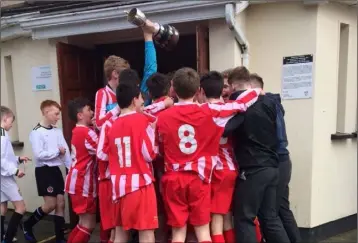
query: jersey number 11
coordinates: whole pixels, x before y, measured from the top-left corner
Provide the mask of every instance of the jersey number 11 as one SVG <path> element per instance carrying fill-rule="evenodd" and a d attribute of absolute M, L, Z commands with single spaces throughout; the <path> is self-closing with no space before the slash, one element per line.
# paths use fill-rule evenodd
<path fill-rule="evenodd" d="M 116 147 L 117 145 L 119 162 L 121 168 L 126 167 L 131 167 L 131 141 L 130 137 L 125 137 L 121 138 L 116 138 L 115 141 Z M 124 146 L 122 146 L 123 143 Z M 123 148 L 124 147 L 124 150 Z"/>

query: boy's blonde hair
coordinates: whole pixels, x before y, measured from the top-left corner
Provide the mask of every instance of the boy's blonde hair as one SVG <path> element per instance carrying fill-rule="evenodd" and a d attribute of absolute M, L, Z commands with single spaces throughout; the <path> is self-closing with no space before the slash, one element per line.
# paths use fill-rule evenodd
<path fill-rule="evenodd" d="M 104 65 L 104 73 L 107 80 L 110 80 L 112 76 L 112 73 L 113 71 L 117 71 L 119 75 L 122 70 L 130 68 L 128 61 L 120 57 L 113 55 L 111 55 L 105 60 Z"/>
<path fill-rule="evenodd" d="M 13 111 L 9 108 L 5 106 L 1 106 L 0 110 L 1 116 L 1 120 L 6 117 L 11 117 L 11 115 L 14 119 L 15 117 Z"/>

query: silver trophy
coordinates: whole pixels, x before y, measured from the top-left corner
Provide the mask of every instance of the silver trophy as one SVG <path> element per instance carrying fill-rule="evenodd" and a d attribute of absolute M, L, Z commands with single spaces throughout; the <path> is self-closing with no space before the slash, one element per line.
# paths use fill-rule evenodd
<path fill-rule="evenodd" d="M 176 45 L 179 39 L 179 33 L 176 28 L 170 25 L 165 24 L 163 25 L 156 23 L 151 22 L 150 20 L 146 18 L 145 14 L 140 10 L 138 8 L 134 8 L 127 12 L 126 12 L 128 16 L 127 17 L 128 21 L 133 24 L 139 27 L 146 28 L 153 33 L 153 38 L 156 43 L 157 44 L 163 48 L 167 50 L 172 50 Z"/>

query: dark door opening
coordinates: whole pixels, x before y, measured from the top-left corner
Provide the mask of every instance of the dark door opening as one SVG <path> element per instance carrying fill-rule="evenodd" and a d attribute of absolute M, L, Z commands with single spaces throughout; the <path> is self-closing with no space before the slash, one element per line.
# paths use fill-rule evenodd
<path fill-rule="evenodd" d="M 194 69 L 198 68 L 197 67 L 196 46 L 196 35 L 189 35 L 185 36 L 181 36 L 177 46 L 171 51 L 167 51 L 159 47 L 156 47 L 157 60 L 158 68 L 158 72 L 163 73 L 169 73 L 174 71 L 182 67 L 190 67 Z M 121 57 L 127 60 L 130 64 L 132 69 L 135 69 L 141 77 L 143 76 L 144 58 L 144 41 L 136 41 L 134 42 L 130 42 L 110 44 L 101 45 L 95 46 L 98 53 L 102 58 L 102 60 L 111 55 L 116 55 Z"/>

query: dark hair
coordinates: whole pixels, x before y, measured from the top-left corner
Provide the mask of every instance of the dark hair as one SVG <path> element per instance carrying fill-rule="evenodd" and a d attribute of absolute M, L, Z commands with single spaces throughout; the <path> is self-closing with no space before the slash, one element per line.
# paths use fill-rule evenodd
<path fill-rule="evenodd" d="M 68 115 L 70 119 L 76 122 L 78 122 L 78 118 L 77 117 L 78 113 L 81 113 L 86 106 L 90 106 L 90 102 L 87 98 L 79 97 L 69 101 L 68 106 Z"/>
<path fill-rule="evenodd" d="M 148 90 L 153 99 L 157 99 L 163 96 L 169 95 L 168 94 L 170 86 L 170 81 L 167 75 L 166 75 L 159 73 L 155 73 L 149 77 L 147 81 L 147 84 Z"/>
<path fill-rule="evenodd" d="M 179 98 L 186 99 L 191 98 L 195 96 L 195 94 L 200 86 L 200 79 L 198 74 L 194 69 L 185 67 L 180 69 L 176 71 L 173 77 L 173 86 L 174 90 L 178 96 Z"/>
<path fill-rule="evenodd" d="M 240 66 L 235 68 L 229 73 L 228 80 L 228 82 L 230 85 L 234 83 L 246 83 L 250 82 L 250 74 L 249 70 L 245 67 L 244 66 Z"/>
<path fill-rule="evenodd" d="M 126 69 L 122 71 L 121 72 L 119 76 L 119 82 L 122 83 L 132 83 L 138 85 L 140 84 L 140 79 L 138 74 L 137 71 L 136 71 L 132 69 Z"/>
<path fill-rule="evenodd" d="M 135 97 L 138 98 L 140 94 L 140 90 L 137 84 L 133 83 L 120 83 L 116 90 L 116 94 L 117 102 L 119 106 L 121 109 L 126 108 L 130 106 L 132 102 Z"/>
<path fill-rule="evenodd" d="M 219 72 L 215 71 L 210 71 L 210 72 L 202 76 L 200 81 L 200 85 L 201 87 L 204 91 L 207 98 L 220 98 L 224 86 L 224 82 L 223 77 Z"/>
<path fill-rule="evenodd" d="M 250 78 L 251 82 L 255 82 L 259 87 L 263 89 L 264 87 L 264 83 L 262 77 L 261 78 L 258 74 L 254 73 L 250 75 Z"/>

